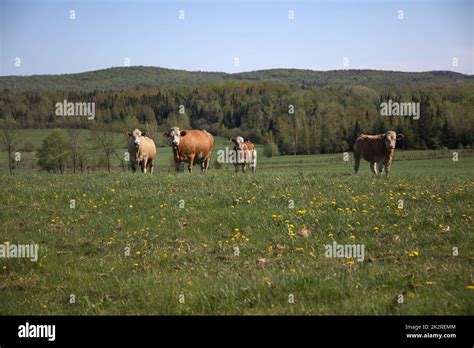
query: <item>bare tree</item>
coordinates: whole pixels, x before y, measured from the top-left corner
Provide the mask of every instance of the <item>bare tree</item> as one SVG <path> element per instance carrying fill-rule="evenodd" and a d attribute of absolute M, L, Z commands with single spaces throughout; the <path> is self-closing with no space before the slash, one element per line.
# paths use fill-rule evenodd
<path fill-rule="evenodd" d="M 84 173 L 84 170 L 89 157 L 90 151 L 90 149 L 81 142 L 81 143 L 78 144 L 77 151 L 77 163 L 79 167 L 81 173 Z"/>
<path fill-rule="evenodd" d="M 79 144 L 81 133 L 81 129 L 72 128 L 68 128 L 70 129 L 67 129 L 67 134 L 69 138 L 69 143 L 72 155 L 73 173 L 76 173 L 76 168 L 78 161 L 78 156 L 79 156 L 78 152 Z"/>
<path fill-rule="evenodd" d="M 13 154 L 18 145 L 19 141 L 19 131 L 17 126 L 15 122 L 11 121 L 4 121 L 0 123 L 0 138 L 2 145 L 7 152 L 8 153 L 8 157 L 9 173 L 12 174 L 12 168 Z"/>
<path fill-rule="evenodd" d="M 115 140 L 114 133 L 107 129 L 105 126 L 97 125 L 92 130 L 94 142 L 97 144 L 98 148 L 102 151 L 105 156 L 107 163 L 107 167 L 109 174 L 111 171 L 111 159 L 116 150 L 116 145 Z"/>
<path fill-rule="evenodd" d="M 156 144 L 160 138 L 158 135 L 158 126 L 156 122 L 154 120 L 150 122 L 146 122 L 146 132 L 147 136 L 153 140 Z"/>

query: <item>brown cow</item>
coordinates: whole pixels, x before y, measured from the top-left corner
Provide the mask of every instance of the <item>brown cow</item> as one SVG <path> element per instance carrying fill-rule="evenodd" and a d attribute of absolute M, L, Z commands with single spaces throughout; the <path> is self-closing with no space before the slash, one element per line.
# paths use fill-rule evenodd
<path fill-rule="evenodd" d="M 393 159 L 396 141 L 404 138 L 403 134 L 397 134 L 393 131 L 386 132 L 388 133 L 376 135 L 368 135 L 362 134 L 356 139 L 354 147 L 355 171 L 357 175 L 361 158 L 364 158 L 365 160 L 370 162 L 370 168 L 373 174 L 377 174 L 377 168 L 380 175 L 385 165 L 385 174 L 388 175 L 390 170 L 391 164 Z"/>
<path fill-rule="evenodd" d="M 176 166 L 176 170 L 178 171 L 182 162 L 187 162 L 189 172 L 192 172 L 192 168 L 194 164 L 201 164 L 201 169 L 202 173 L 207 173 L 210 162 L 214 141 L 213 136 L 205 130 L 182 130 L 178 127 L 173 127 L 170 131 L 162 134 L 167 138 L 169 145 L 171 145 L 173 149 L 173 155 Z"/>
<path fill-rule="evenodd" d="M 136 128 L 133 132 L 128 132 L 127 135 L 129 136 L 128 147 L 128 151 L 130 156 L 130 160 L 132 171 L 135 172 L 137 163 L 139 164 L 143 173 L 146 173 L 148 167 L 149 172 L 153 173 L 153 163 L 156 156 L 156 147 L 154 141 L 150 138 L 146 137 L 146 132 L 142 132 Z"/>
<path fill-rule="evenodd" d="M 239 135 L 239 137 L 230 139 L 234 143 L 235 159 L 234 165 L 237 173 L 240 166 L 245 174 L 249 164 L 252 169 L 254 175 L 256 171 L 256 161 L 257 153 L 254 145 L 249 139 L 245 139 Z"/>

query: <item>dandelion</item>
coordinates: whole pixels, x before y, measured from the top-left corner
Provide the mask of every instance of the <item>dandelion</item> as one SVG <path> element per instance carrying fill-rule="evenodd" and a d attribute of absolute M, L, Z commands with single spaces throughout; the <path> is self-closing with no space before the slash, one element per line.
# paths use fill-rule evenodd
<path fill-rule="evenodd" d="M 133 205 L 131 204 L 130 203 L 129 208 L 133 208 Z"/>
<path fill-rule="evenodd" d="M 415 257 L 419 256 L 419 252 L 416 250 L 409 252 L 409 256 L 411 257 Z"/>
<path fill-rule="evenodd" d="M 306 214 L 306 210 L 298 210 L 297 213 L 299 215 L 305 215 Z"/>

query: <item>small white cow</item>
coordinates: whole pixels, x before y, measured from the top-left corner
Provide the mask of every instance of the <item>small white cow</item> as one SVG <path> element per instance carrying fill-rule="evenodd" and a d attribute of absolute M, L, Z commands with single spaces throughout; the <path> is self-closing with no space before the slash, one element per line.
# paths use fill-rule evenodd
<path fill-rule="evenodd" d="M 128 151 L 130 155 L 130 160 L 132 171 L 135 172 L 137 168 L 136 165 L 139 164 L 143 173 L 147 173 L 147 168 L 150 173 L 153 173 L 154 160 L 156 156 L 156 147 L 154 141 L 150 138 L 146 136 L 146 132 L 142 132 L 138 129 L 136 129 L 132 132 L 128 132 L 127 135 L 129 136 L 128 147 Z"/>

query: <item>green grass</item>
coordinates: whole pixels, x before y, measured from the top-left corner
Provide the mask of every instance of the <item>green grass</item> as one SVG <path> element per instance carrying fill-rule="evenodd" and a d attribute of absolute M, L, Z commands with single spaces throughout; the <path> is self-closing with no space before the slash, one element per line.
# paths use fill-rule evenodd
<path fill-rule="evenodd" d="M 182 173 L 159 172 L 153 175 L 122 173 L 83 175 L 51 175 L 28 172 L 0 176 L 0 242 L 40 244 L 39 262 L 23 259 L 0 259 L 0 314 L 98 314 L 374 314 L 402 315 L 425 314 L 474 314 L 472 282 L 474 158 L 461 156 L 457 163 L 449 158 L 395 161 L 390 178 L 372 178 L 365 162 L 358 177 L 352 174 L 352 166 L 336 161 L 341 155 L 260 158 L 257 175 L 234 173 L 229 164 L 220 170 L 211 170 L 207 175 Z M 341 244 L 364 244 L 365 262 L 324 257 L 325 246 L 334 240 Z M 304 226 L 311 231 L 307 239 L 297 234 Z M 404 198 L 404 209 L 398 209 L 397 201 Z M 69 304 L 70 294 L 76 295 L 76 304 Z M 76 209 L 70 209 L 70 199 L 76 199 Z M 404 295 L 404 304 L 397 303 L 399 293 Z M 459 256 L 453 256 L 453 247 L 459 248 Z M 125 255 L 125 247 L 132 249 L 129 257 Z M 294 295 L 295 303 L 288 303 L 290 294 Z M 179 302 L 180 294 L 184 295 L 184 303 Z M 291 199 L 295 208 L 288 207 Z"/>

